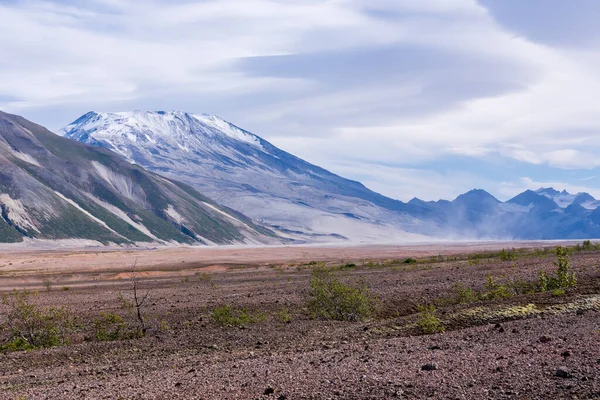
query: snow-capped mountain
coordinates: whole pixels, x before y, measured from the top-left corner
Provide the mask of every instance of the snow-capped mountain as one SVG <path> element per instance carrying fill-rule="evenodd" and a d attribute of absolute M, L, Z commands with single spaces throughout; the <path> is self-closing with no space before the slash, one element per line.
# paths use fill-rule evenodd
<path fill-rule="evenodd" d="M 560 192 L 552 188 L 540 188 L 534 192 L 538 194 L 550 199 L 561 208 L 566 208 L 571 205 L 574 204 L 580 205 L 586 209 L 593 210 L 600 206 L 600 201 L 596 200 L 594 197 L 587 193 L 583 192 L 575 194 L 572 194 L 564 190 Z"/>
<path fill-rule="evenodd" d="M 136 242 L 209 244 L 282 243 L 275 234 L 233 210 L 222 207 L 189 186 L 152 173 L 128 162 L 114 152 L 65 139 L 21 117 L 0 112 L 0 242 L 19 242 L 25 239 L 85 239 L 97 242 L 130 244 Z"/>
<path fill-rule="evenodd" d="M 61 130 L 60 134 L 71 139 L 109 149 L 120 154 L 131 162 L 167 177 L 188 183 L 218 202 L 232 208 L 293 237 L 301 237 L 314 241 L 328 241 L 345 238 L 360 241 L 389 241 L 420 237 L 410 233 L 422 233 L 427 231 L 426 224 L 404 212 L 406 205 L 373 192 L 357 182 L 342 178 L 279 149 L 263 139 L 213 115 L 178 112 L 134 112 L 104 113 L 89 112 Z"/>
<path fill-rule="evenodd" d="M 129 161 L 166 177 L 187 183 L 218 202 L 249 216 L 267 225 L 281 235 L 313 242 L 347 239 L 364 242 L 396 242 L 411 239 L 426 240 L 432 237 L 447 239 L 563 239 L 600 237 L 600 209 L 593 212 L 600 204 L 590 195 L 583 193 L 573 195 L 550 188 L 525 192 L 507 202 L 502 202 L 480 189 L 470 191 L 451 201 L 426 202 L 415 198 L 407 203 L 385 197 L 368 189 L 360 183 L 343 178 L 281 150 L 260 137 L 212 115 L 177 112 L 155 112 L 135 111 L 118 113 L 87 113 L 60 132 L 64 137 L 116 151 Z"/>

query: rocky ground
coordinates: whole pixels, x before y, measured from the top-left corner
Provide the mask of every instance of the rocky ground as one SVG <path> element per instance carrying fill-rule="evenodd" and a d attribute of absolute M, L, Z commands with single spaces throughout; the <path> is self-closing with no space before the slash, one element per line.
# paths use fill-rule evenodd
<path fill-rule="evenodd" d="M 225 252 L 212 260 L 178 257 L 176 252 L 155 260 L 149 252 L 138 258 L 136 277 L 142 294 L 148 293 L 148 301 L 141 309 L 150 328 L 144 338 L 99 342 L 93 339 L 94 323 L 103 312 L 124 315 L 127 323 L 134 324 L 118 295 L 132 299 L 130 265 L 109 269 L 89 253 L 59 255 L 73 265 L 72 269 L 58 267 L 57 254 L 4 255 L 0 262 L 0 289 L 6 292 L 13 288 L 38 288 L 39 294 L 31 299 L 38 307 L 64 306 L 77 317 L 77 327 L 69 337 L 71 344 L 62 347 L 0 354 L 0 399 L 376 399 L 389 398 L 412 399 L 600 399 L 600 251 L 577 251 L 570 256 L 570 264 L 578 279 L 577 286 L 555 296 L 548 292 L 485 300 L 475 299 L 458 305 L 456 285 L 483 292 L 489 274 L 499 282 L 537 280 L 539 270 L 556 271 L 553 253 L 518 253 L 515 257 L 451 256 L 429 258 L 440 249 L 414 254 L 418 262 L 410 264 L 390 256 L 407 256 L 407 250 L 387 249 L 363 254 L 352 249 L 347 252 L 294 254 L 286 259 L 278 250 L 240 262 L 239 249 L 232 249 L 228 259 Z M 313 320 L 305 308 L 310 278 L 318 260 L 332 267 L 349 264 L 348 268 L 334 269 L 344 280 L 365 282 L 380 300 L 377 316 L 363 323 Z M 215 308 L 224 305 L 247 310 L 256 320 L 236 326 L 219 325 L 210 318 Z M 434 304 L 447 332 L 424 335 L 415 324 L 422 318 L 416 307 L 421 304 Z M 54 271 L 42 268 L 44 259 L 57 265 Z M 0 309 L 0 324 L 11 309 L 4 305 Z"/>

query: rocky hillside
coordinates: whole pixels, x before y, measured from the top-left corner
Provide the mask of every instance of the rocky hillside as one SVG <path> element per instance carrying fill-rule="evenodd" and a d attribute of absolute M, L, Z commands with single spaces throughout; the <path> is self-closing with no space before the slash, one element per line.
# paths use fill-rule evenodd
<path fill-rule="evenodd" d="M 0 242 L 19 242 L 24 238 L 55 239 L 86 239 L 107 243 L 133 243 L 137 242 L 226 244 L 249 243 L 278 243 L 279 241 L 273 233 L 233 210 L 222 207 L 189 186 L 151 173 L 108 150 L 65 139 L 21 117 L 0 112 Z"/>

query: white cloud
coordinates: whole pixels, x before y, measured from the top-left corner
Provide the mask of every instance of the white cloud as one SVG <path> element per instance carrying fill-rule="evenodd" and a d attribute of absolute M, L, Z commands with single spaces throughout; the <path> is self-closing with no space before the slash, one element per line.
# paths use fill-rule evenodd
<path fill-rule="evenodd" d="M 470 157 L 484 162 L 491 157 L 503 157 L 534 165 L 570 169 L 589 169 L 599 166 L 600 110 L 600 58 L 595 47 L 575 50 L 536 43 L 506 30 L 475 0 L 314 0 L 298 2 L 267 0 L 173 1 L 92 0 L 64 3 L 47 0 L 23 0 L 0 5 L 0 110 L 24 113 L 50 109 L 77 110 L 84 104 L 103 110 L 177 104 L 191 111 L 217 111 L 221 116 L 266 137 L 287 150 L 354 178 L 363 177 L 370 186 L 395 197 L 451 197 L 474 186 L 509 192 L 524 184 L 507 185 L 486 181 L 477 171 L 467 174 L 423 170 L 417 165 L 450 157 Z M 338 53 L 386 48 L 366 72 L 359 68 L 360 56 L 319 77 L 298 71 L 285 75 L 266 70 L 251 71 L 239 62 L 279 55 L 300 56 L 322 52 L 333 61 Z M 373 68 L 378 65 L 393 64 L 393 68 Z M 291 59 L 279 69 L 294 65 Z M 71 115 L 62 125 L 79 116 Z M 319 71 L 309 60 L 307 66 Z"/>

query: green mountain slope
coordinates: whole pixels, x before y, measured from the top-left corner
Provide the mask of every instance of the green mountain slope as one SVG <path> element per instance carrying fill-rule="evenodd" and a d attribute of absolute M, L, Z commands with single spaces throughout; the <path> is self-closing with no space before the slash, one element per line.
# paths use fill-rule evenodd
<path fill-rule="evenodd" d="M 83 144 L 63 138 L 21 117 L 0 112 L 0 207 L 2 211 L 0 222 L 0 242 L 16 242 L 25 237 L 51 239 L 89 239 L 107 243 L 158 242 L 234 244 L 239 243 L 277 243 L 278 239 L 272 232 L 256 224 L 241 214 L 220 206 L 190 187 L 151 173 L 108 150 Z"/>

